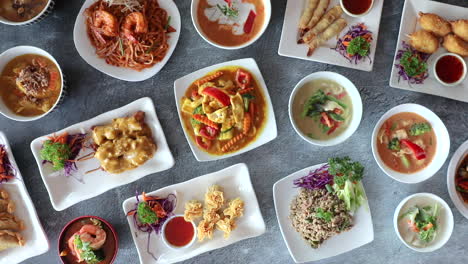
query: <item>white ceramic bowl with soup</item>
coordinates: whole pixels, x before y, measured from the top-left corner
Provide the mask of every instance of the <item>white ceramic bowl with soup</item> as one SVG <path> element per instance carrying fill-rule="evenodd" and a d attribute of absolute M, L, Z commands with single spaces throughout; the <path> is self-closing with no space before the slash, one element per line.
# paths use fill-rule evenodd
<path fill-rule="evenodd" d="M 59 65 L 52 55 L 45 51 L 39 48 L 31 46 L 18 46 L 7 50 L 0 55 L 0 72 L 1 76 L 0 85 L 0 113 L 10 119 L 18 121 L 31 121 L 39 119 L 52 112 L 59 102 L 62 97 L 64 84 L 62 71 Z M 56 87 L 60 87 L 60 91 L 55 92 L 51 101 L 47 103 L 50 108 L 46 111 L 38 112 L 37 114 L 31 113 L 19 114 L 20 112 L 16 112 L 11 108 L 16 107 L 15 102 L 11 102 L 16 100 L 16 98 L 10 98 L 9 95 L 13 95 L 14 92 L 9 90 L 13 88 L 12 86 L 18 84 L 14 78 L 17 76 L 12 73 L 12 69 L 8 69 L 13 66 L 9 63 L 18 60 L 18 65 L 28 65 L 30 59 L 29 57 L 45 58 L 47 63 L 47 67 L 53 67 L 53 70 L 59 73 L 55 75 L 56 79 Z M 44 102 L 47 98 L 42 97 Z M 11 77 L 11 81 L 7 79 Z M 7 100 L 11 101 L 7 104 Z M 10 82 L 8 83 L 2 83 L 4 82 Z"/>
<path fill-rule="evenodd" d="M 191 247 L 195 243 L 197 236 L 197 227 L 193 221 L 186 222 L 183 215 L 174 215 L 165 221 L 162 227 L 162 232 L 161 236 L 164 243 L 167 247 L 173 250 L 182 250 Z"/>
<path fill-rule="evenodd" d="M 45 0 L 23 1 L 27 3 L 15 6 L 12 4 L 13 0 L 0 0 L 0 23 L 16 26 L 29 24 L 35 22 L 46 15 L 50 12 L 54 5 L 54 0 Z"/>
<path fill-rule="evenodd" d="M 416 104 L 402 104 L 391 109 L 384 114 L 377 123 L 374 128 L 371 141 L 372 150 L 374 158 L 381 169 L 390 177 L 400 182 L 413 184 L 425 181 L 437 173 L 447 159 L 450 148 L 450 138 L 447 129 L 441 119 L 434 113 L 426 107 Z"/>
<path fill-rule="evenodd" d="M 419 252 L 432 252 L 444 246 L 451 236 L 454 226 L 454 220 L 452 212 L 447 203 L 441 198 L 436 195 L 429 193 L 419 193 L 408 196 L 400 202 L 395 211 L 393 220 L 395 232 L 404 245 L 413 250 Z M 405 213 L 412 207 L 417 206 L 421 208 L 428 206 L 433 207 L 435 206 L 436 203 L 439 208 L 437 219 L 437 227 L 434 239 L 429 243 L 416 246 L 416 241 L 411 242 L 412 239 L 418 239 L 412 236 L 411 231 L 408 227 L 408 223 L 402 219 Z"/>
<path fill-rule="evenodd" d="M 315 72 L 302 79 L 295 87 L 289 99 L 289 116 L 293 127 L 299 136 L 310 144 L 321 146 L 330 146 L 340 144 L 351 136 L 357 129 L 361 121 L 363 108 L 361 98 L 359 92 L 353 83 L 348 79 L 342 75 L 332 72 Z M 307 107 L 309 101 L 312 97 L 317 95 L 321 95 L 327 98 L 319 103 L 313 103 L 313 107 Z"/>
<path fill-rule="evenodd" d="M 272 9 L 270 0 L 233 0 L 230 2 L 222 0 L 192 0 L 191 7 L 191 17 L 196 30 L 203 39 L 212 45 L 219 48 L 232 50 L 247 47 L 259 39 L 266 29 L 270 21 Z"/>

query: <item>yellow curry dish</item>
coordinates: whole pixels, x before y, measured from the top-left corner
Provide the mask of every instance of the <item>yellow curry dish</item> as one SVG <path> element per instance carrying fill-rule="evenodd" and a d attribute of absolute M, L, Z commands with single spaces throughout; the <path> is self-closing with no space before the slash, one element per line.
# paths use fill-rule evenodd
<path fill-rule="evenodd" d="M 14 113 L 18 115 L 27 117 L 38 116 L 48 112 L 56 103 L 60 96 L 62 89 L 62 77 L 57 65 L 49 59 L 43 56 L 35 54 L 27 54 L 16 57 L 6 64 L 0 76 L 0 94 L 7 107 Z"/>
<path fill-rule="evenodd" d="M 267 114 L 265 98 L 258 83 L 251 72 L 241 67 L 233 66 L 227 66 L 219 69 L 195 81 L 188 87 L 181 103 L 181 117 L 186 131 L 199 148 L 213 155 L 221 155 L 237 151 L 245 147 L 256 139 L 265 123 Z"/>

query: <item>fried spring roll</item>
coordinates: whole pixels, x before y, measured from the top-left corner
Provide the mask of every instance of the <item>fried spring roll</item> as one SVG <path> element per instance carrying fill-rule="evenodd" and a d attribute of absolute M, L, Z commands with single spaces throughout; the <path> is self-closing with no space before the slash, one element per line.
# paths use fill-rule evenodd
<path fill-rule="evenodd" d="M 314 12 L 312 17 L 309 22 L 307 26 L 307 31 L 313 28 L 322 17 L 328 7 L 330 0 L 320 0 Z"/>
<path fill-rule="evenodd" d="M 299 26 L 299 30 L 300 28 L 301 32 L 305 30 L 307 27 L 308 23 L 312 17 L 315 10 L 319 1 L 320 0 L 307 0 L 306 7 L 300 19 Z"/>
<path fill-rule="evenodd" d="M 323 32 L 327 28 L 344 13 L 340 5 L 337 5 L 329 10 L 320 20 L 315 26 L 315 27 L 308 31 L 298 42 L 298 44 L 304 43 L 308 43 L 309 42 L 319 34 Z"/>
<path fill-rule="evenodd" d="M 323 44 L 334 36 L 338 35 L 347 25 L 347 21 L 343 18 L 339 18 L 330 25 L 324 32 L 320 33 L 318 36 L 308 43 L 309 49 L 307 55 L 307 56 L 311 56 L 317 47 L 318 47 Z"/>

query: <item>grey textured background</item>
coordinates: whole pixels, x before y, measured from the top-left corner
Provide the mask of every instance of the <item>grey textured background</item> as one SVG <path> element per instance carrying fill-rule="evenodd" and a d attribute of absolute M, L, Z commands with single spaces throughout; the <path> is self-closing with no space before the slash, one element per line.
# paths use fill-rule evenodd
<path fill-rule="evenodd" d="M 54 12 L 38 24 L 24 27 L 14 27 L 0 24 L 0 52 L 17 45 L 33 45 L 47 50 L 57 59 L 67 77 L 69 93 L 57 111 L 38 121 L 23 123 L 12 121 L 0 115 L 0 129 L 6 133 L 27 186 L 50 241 L 51 251 L 24 263 L 59 263 L 56 240 L 61 229 L 69 220 L 82 215 L 89 214 L 104 217 L 116 227 L 119 235 L 120 248 L 116 263 L 138 263 L 138 258 L 121 205 L 122 201 L 134 194 L 135 190 L 149 191 L 180 182 L 242 162 L 247 163 L 267 227 L 267 232 L 262 236 L 237 243 L 228 247 L 207 253 L 189 260 L 184 263 L 293 263 L 280 233 L 274 210 L 272 187 L 275 182 L 293 172 L 308 166 L 324 162 L 329 156 L 348 155 L 366 165 L 366 172 L 364 181 L 373 217 L 375 238 L 373 242 L 350 252 L 318 263 L 468 263 L 468 256 L 465 250 L 468 243 L 468 221 L 456 210 L 447 193 L 446 176 L 448 161 L 434 177 L 420 184 L 410 185 L 399 183 L 386 176 L 378 167 L 372 156 L 370 142 L 372 129 L 381 115 L 391 107 L 404 103 L 417 103 L 429 107 L 445 122 L 451 137 L 450 158 L 458 146 L 468 139 L 468 104 L 438 97 L 389 88 L 388 84 L 404 0 L 386 0 L 384 4 L 374 70 L 370 73 L 329 65 L 281 57 L 277 54 L 286 0 L 272 0 L 273 12 L 269 27 L 261 38 L 250 47 L 235 51 L 225 51 L 211 46 L 198 35 L 190 19 L 190 0 L 176 0 L 182 19 L 182 32 L 176 49 L 170 60 L 158 75 L 144 82 L 132 83 L 117 80 L 97 71 L 80 58 L 74 46 L 72 33 L 74 22 L 83 1 L 58 0 Z M 172 152 L 176 160 L 175 166 L 170 170 L 147 177 L 73 206 L 61 212 L 56 212 L 52 206 L 29 147 L 30 142 L 38 136 L 53 132 L 121 106 L 144 96 L 152 97 Z M 251 56 L 257 61 L 266 81 L 272 100 L 278 126 L 278 138 L 259 148 L 239 156 L 216 162 L 198 163 L 191 152 L 178 120 L 173 91 L 173 80 L 202 68 L 220 62 Z M 339 146 L 323 148 L 311 146 L 297 136 L 289 122 L 287 105 L 290 93 L 297 82 L 310 73 L 323 70 L 334 71 L 347 76 L 360 90 L 364 105 L 364 113 L 360 127 L 352 137 Z M 417 192 L 432 192 L 446 200 L 452 208 L 455 219 L 455 229 L 449 242 L 441 249 L 433 253 L 416 253 L 405 247 L 398 239 L 393 229 L 392 216 L 397 205 L 404 197 Z M 468 7 L 467 0 L 445 0 L 441 2 Z"/>

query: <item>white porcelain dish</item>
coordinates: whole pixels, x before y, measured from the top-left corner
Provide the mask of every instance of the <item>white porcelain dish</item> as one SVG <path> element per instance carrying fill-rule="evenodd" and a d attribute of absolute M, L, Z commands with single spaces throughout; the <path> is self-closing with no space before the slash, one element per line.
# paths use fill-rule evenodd
<path fill-rule="evenodd" d="M 291 94 L 289 101 L 289 117 L 292 125 L 297 134 L 308 143 L 320 146 L 333 146 L 341 143 L 350 137 L 358 128 L 362 118 L 363 107 L 361 98 L 359 92 L 353 83 L 343 75 L 332 72 L 315 72 L 305 77 L 296 85 Z M 344 88 L 351 98 L 352 104 L 352 112 L 351 121 L 347 129 L 335 138 L 324 140 L 319 140 L 313 139 L 304 134 L 296 125 L 293 115 L 293 105 L 296 94 L 306 83 L 318 79 L 326 79 L 334 81 L 341 85 Z"/>
<path fill-rule="evenodd" d="M 432 69 L 434 73 L 434 76 L 438 82 L 445 86 L 456 86 L 463 82 L 467 74 L 467 64 L 464 59 L 460 55 L 453 53 L 444 53 L 442 54 L 441 54 L 435 59 Z M 459 59 L 463 66 L 463 72 L 461 78 L 457 81 L 453 83 L 447 83 L 441 80 L 436 72 L 436 66 L 438 61 L 445 56 L 453 56 Z"/>
<path fill-rule="evenodd" d="M 6 117 L 13 120 L 25 122 L 26 121 L 33 121 L 41 118 L 45 116 L 54 110 L 61 100 L 64 94 L 64 77 L 60 66 L 53 56 L 47 52 L 39 48 L 31 46 L 17 46 L 4 51 L 0 56 L 0 72 L 3 72 L 4 67 L 12 60 L 17 57 L 22 55 L 29 54 L 35 54 L 43 56 L 47 58 L 53 62 L 57 67 L 60 73 L 61 79 L 62 80 L 61 87 L 61 91 L 59 97 L 55 103 L 50 110 L 45 113 L 41 115 L 28 117 L 24 116 L 18 115 L 9 109 L 4 102 L 2 98 L 0 98 L 0 113 Z"/>
<path fill-rule="evenodd" d="M 210 66 L 192 73 L 176 80 L 174 83 L 174 90 L 176 103 L 180 122 L 185 134 L 186 138 L 195 157 L 199 161 L 210 161 L 217 160 L 234 156 L 247 152 L 271 141 L 277 137 L 277 129 L 274 112 L 269 93 L 262 75 L 258 66 L 254 59 L 250 58 L 230 61 Z M 181 114 L 181 101 L 187 89 L 193 82 L 211 72 L 224 66 L 240 66 L 250 71 L 257 82 L 266 102 L 266 115 L 265 123 L 260 135 L 258 135 L 256 139 L 245 147 L 235 152 L 224 155 L 213 155 L 201 150 L 191 138 L 185 128 Z"/>
<path fill-rule="evenodd" d="M 46 5 L 42 11 L 40 12 L 34 17 L 26 21 L 20 22 L 15 22 L 8 20 L 1 16 L 0 17 L 0 23 L 13 26 L 23 26 L 33 24 L 38 22 L 48 15 L 48 14 L 52 12 L 55 2 L 54 0 L 48 0 L 47 4 Z"/>
<path fill-rule="evenodd" d="M 449 164 L 447 172 L 447 184 L 448 192 L 453 203 L 458 210 L 464 217 L 468 219 L 468 204 L 464 202 L 462 198 L 455 188 L 455 183 L 454 178 L 455 180 L 456 171 L 460 164 L 463 160 L 468 154 L 468 141 L 465 141 L 455 152 L 452 157 Z"/>
<path fill-rule="evenodd" d="M 36 211 L 35 207 L 23 182 L 23 178 L 13 156 L 10 146 L 4 133 L 0 131 L 0 144 L 5 145 L 10 162 L 16 170 L 16 178 L 0 185 L 0 189 L 5 189 L 9 194 L 16 206 L 16 210 L 13 214 L 23 221 L 26 229 L 20 232 L 25 239 L 26 243 L 24 246 L 10 249 L 4 251 L 0 251 L 0 264 L 13 264 L 20 263 L 30 258 L 46 253 L 49 249 L 50 245 Z"/>
<path fill-rule="evenodd" d="M 454 223 L 453 215 L 451 209 L 445 201 L 436 195 L 429 193 L 417 193 L 407 197 L 399 203 L 395 211 L 393 219 L 395 232 L 404 245 L 413 250 L 419 252 L 432 252 L 442 247 L 449 239 L 453 231 Z M 399 224 L 398 218 L 403 214 L 411 207 L 417 205 L 422 207 L 427 206 L 432 206 L 437 202 L 441 207 L 439 215 L 437 233 L 433 241 L 425 247 L 416 247 L 406 242 L 401 234 L 402 229 L 406 223 Z"/>
<path fill-rule="evenodd" d="M 403 8 L 399 34 L 395 54 L 394 64 L 397 64 L 396 55 L 398 51 L 402 48 L 402 41 L 409 42 L 407 36 L 420 28 L 418 22 L 419 12 L 430 13 L 435 13 L 448 20 L 453 20 L 465 18 L 468 12 L 468 8 L 427 0 L 406 0 Z M 447 87 L 443 85 L 436 80 L 433 68 L 436 59 L 439 55 L 448 52 L 441 46 L 437 52 L 431 55 L 427 62 L 429 71 L 429 77 L 425 80 L 423 84 L 410 84 L 403 79 L 399 80 L 398 68 L 392 66 L 390 81 L 389 85 L 392 87 L 412 91 L 435 95 L 461 101 L 468 102 L 468 79 L 453 87 Z M 468 63 L 468 58 L 464 58 L 465 64 Z"/>
<path fill-rule="evenodd" d="M 378 121 L 374 128 L 371 141 L 372 151 L 374 158 L 381 169 L 390 177 L 400 182 L 412 184 L 421 182 L 426 180 L 433 176 L 443 165 L 447 159 L 450 148 L 450 139 L 448 131 L 441 119 L 436 114 L 426 107 L 416 104 L 401 104 L 387 111 Z M 421 170 L 410 174 L 400 173 L 391 169 L 383 162 L 378 153 L 377 148 L 377 138 L 380 128 L 387 119 L 394 115 L 403 112 L 410 112 L 418 114 L 427 120 L 430 124 L 435 133 L 437 141 L 436 153 L 432 161 L 428 166 Z"/>
<path fill-rule="evenodd" d="M 218 48 L 230 50 L 240 49 L 246 47 L 250 45 L 259 39 L 263 34 L 268 26 L 271 17 L 272 9 L 270 0 L 263 0 L 264 5 L 265 19 L 264 23 L 261 29 L 255 37 L 248 41 L 240 45 L 236 46 L 227 46 L 219 44 L 211 40 L 206 36 L 198 22 L 197 12 L 197 8 L 200 0 L 192 0 L 191 5 L 191 14 L 192 22 L 195 28 L 198 33 L 205 41 L 214 46 Z"/>
<path fill-rule="evenodd" d="M 279 45 L 278 54 L 283 56 L 312 61 L 335 65 L 366 71 L 372 71 L 374 62 L 374 58 L 377 46 L 378 36 L 383 4 L 383 0 L 375 0 L 372 7 L 366 15 L 361 17 L 352 17 L 345 14 L 341 17 L 345 18 L 348 24 L 337 36 L 342 37 L 348 31 L 350 27 L 363 22 L 373 34 L 373 40 L 371 44 L 370 52 L 369 56 L 371 60 L 368 59 L 357 64 L 350 62 L 336 51 L 332 50 L 336 45 L 337 39 L 334 37 L 322 46 L 316 49 L 312 56 L 307 56 L 308 47 L 304 44 L 296 44 L 299 37 L 298 27 L 300 18 L 308 0 L 288 0 L 286 5 L 285 16 Z M 328 9 L 340 4 L 340 0 L 331 0 Z"/>
<path fill-rule="evenodd" d="M 300 235 L 293 227 L 289 218 L 290 212 L 290 205 L 294 198 L 298 193 L 298 189 L 294 186 L 293 181 L 308 174 L 311 171 L 316 169 L 326 164 L 318 164 L 298 171 L 276 182 L 273 187 L 273 195 L 276 213 L 281 233 L 291 256 L 296 263 L 300 263 L 312 261 L 316 261 L 335 256 L 355 249 L 373 241 L 374 237 L 374 233 L 371 213 L 369 207 L 367 200 L 363 204 L 353 215 L 354 221 L 352 229 L 332 237 L 324 242 L 318 249 L 313 249 Z"/>
<path fill-rule="evenodd" d="M 157 117 L 152 99 L 146 97 L 137 100 L 123 107 L 104 113 L 86 121 L 81 122 L 58 131 L 35 139 L 31 143 L 31 148 L 39 169 L 40 173 L 48 192 L 52 204 L 55 210 L 60 211 L 65 209 L 79 202 L 92 198 L 112 189 L 135 181 L 142 178 L 147 175 L 163 171 L 171 168 L 174 164 L 174 159 L 167 144 L 164 133 Z M 92 159 L 81 161 L 77 164 L 78 170 L 73 173 L 71 177 L 65 177 L 63 170 L 54 173 L 51 164 L 42 164 L 43 160 L 39 157 L 43 142 L 52 134 L 61 134 L 65 132 L 70 134 L 83 133 L 90 133 L 92 126 L 108 124 L 115 118 L 130 116 L 138 111 L 145 111 L 145 121 L 152 130 L 154 140 L 157 146 L 156 152 L 153 158 L 137 168 L 120 174 L 110 174 L 101 170 L 88 174 L 84 174 L 88 171 L 98 168 L 100 164 L 97 159 Z M 92 152 L 88 149 L 82 151 L 79 156 Z"/>
<path fill-rule="evenodd" d="M 96 0 L 86 0 L 77 15 L 73 32 L 73 36 L 75 47 L 82 58 L 90 65 L 96 69 L 110 76 L 121 80 L 133 82 L 143 81 L 152 77 L 158 73 L 165 65 L 171 56 L 177 44 L 180 35 L 181 25 L 180 13 L 174 1 L 170 0 L 159 0 L 158 2 L 161 8 L 165 9 L 171 18 L 170 25 L 177 31 L 169 34 L 168 42 L 169 48 L 166 55 L 163 60 L 157 63 L 152 67 L 139 71 L 127 68 L 114 66 L 107 64 L 104 59 L 98 57 L 98 56 L 95 52 L 95 48 L 91 43 L 88 37 L 84 13 L 86 8 L 96 2 Z"/>
<path fill-rule="evenodd" d="M 225 199 L 232 199 L 240 197 L 245 203 L 244 215 L 236 220 L 237 228 L 233 230 L 229 239 L 223 239 L 223 233 L 218 230 L 214 232 L 213 240 L 206 240 L 201 243 L 196 242 L 189 248 L 178 250 L 176 251 L 166 247 L 160 236 L 153 233 L 150 240 L 150 247 L 157 260 L 153 259 L 147 251 L 147 234 L 137 231 L 134 225 L 132 216 L 127 216 L 127 218 L 131 233 L 138 252 L 141 264 L 166 264 L 180 262 L 194 257 L 203 253 L 227 246 L 245 239 L 259 236 L 265 233 L 266 228 L 250 178 L 249 172 L 247 166 L 243 163 L 232 166 L 219 171 L 195 178 L 188 181 L 172 185 L 147 194 L 165 197 L 171 193 L 177 195 L 177 203 L 174 214 L 183 214 L 185 203 L 193 199 L 204 201 L 204 195 L 209 187 L 215 184 L 220 185 L 223 189 Z M 125 213 L 133 209 L 136 203 L 136 198 L 133 196 L 123 202 L 123 209 Z"/>
<path fill-rule="evenodd" d="M 197 227 L 194 222 L 195 221 L 190 221 L 190 222 L 193 227 L 194 231 L 194 235 L 191 241 L 186 245 L 181 247 L 177 247 L 168 242 L 166 237 L 165 234 L 165 230 L 167 226 L 167 225 L 173 218 L 178 217 L 182 217 L 185 215 L 181 214 L 179 214 L 171 217 L 165 221 L 161 229 L 161 238 L 166 246 L 167 247 L 173 250 L 182 250 L 186 249 L 190 247 L 194 244 L 197 239 Z"/>

